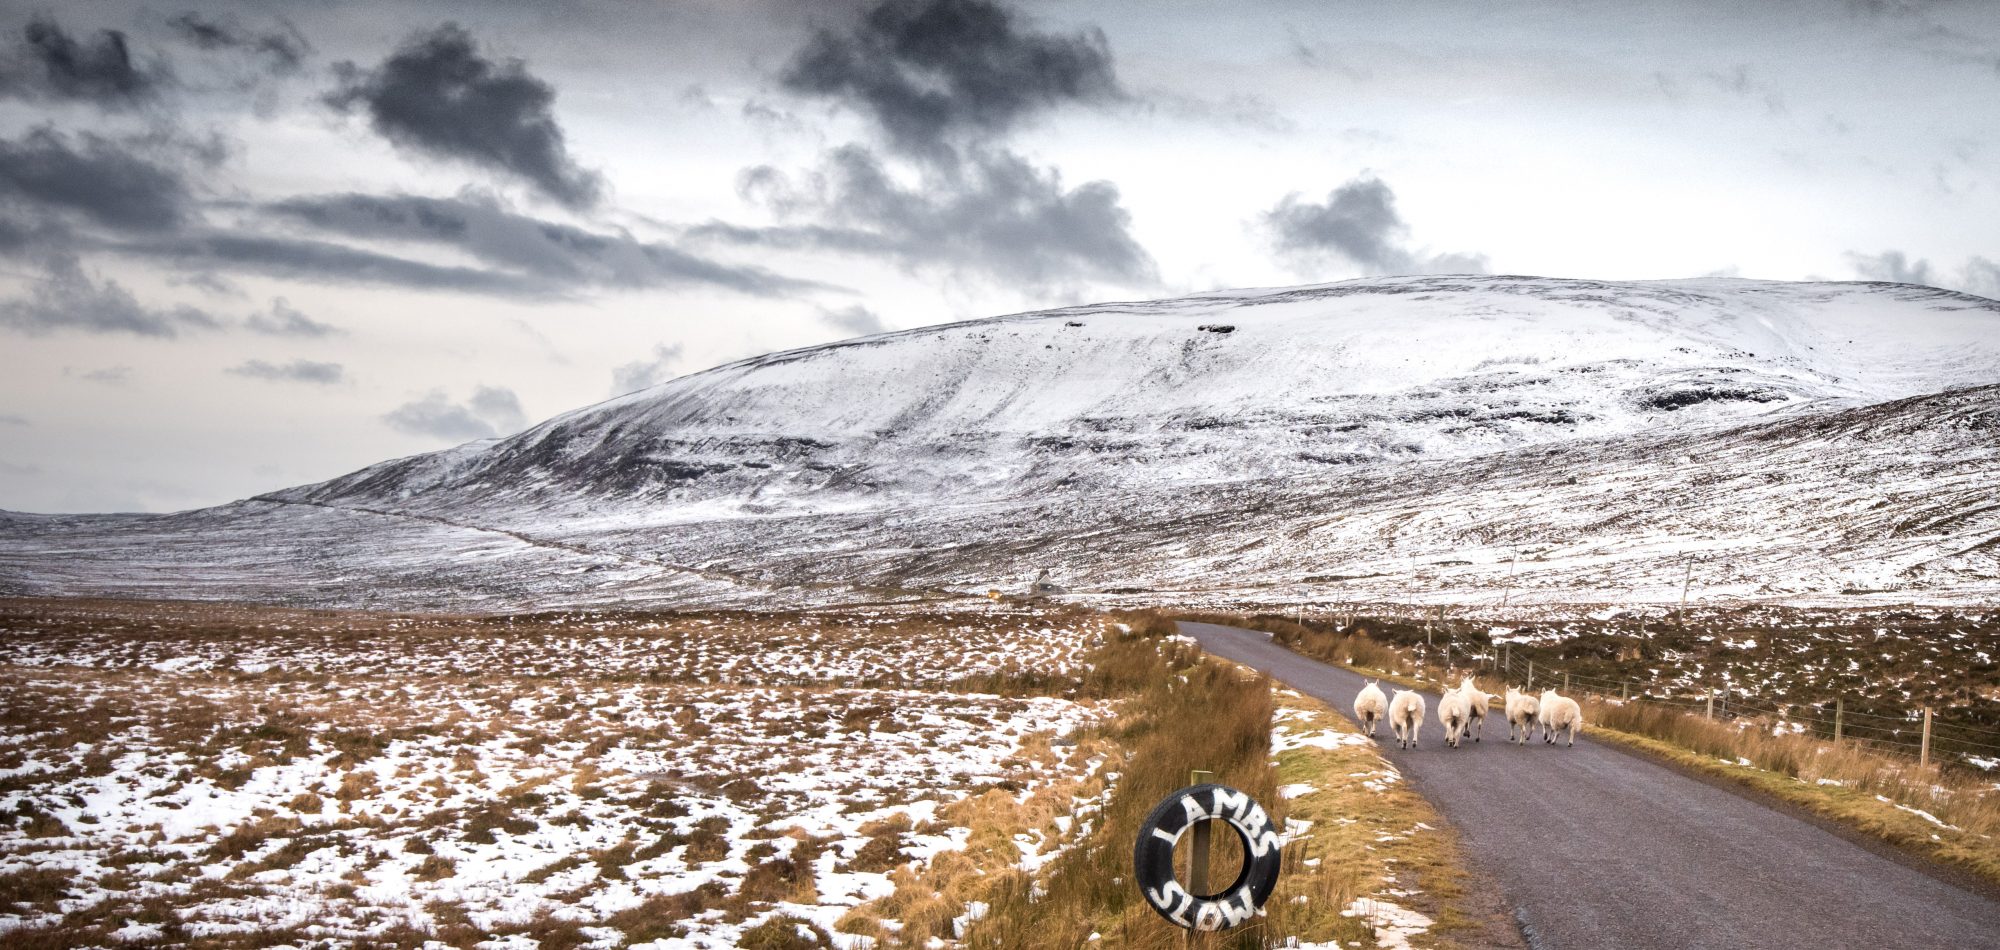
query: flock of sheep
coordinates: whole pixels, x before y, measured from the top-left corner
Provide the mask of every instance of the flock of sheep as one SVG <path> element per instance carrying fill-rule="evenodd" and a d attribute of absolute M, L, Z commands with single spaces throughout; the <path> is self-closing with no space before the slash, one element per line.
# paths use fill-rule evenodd
<path fill-rule="evenodd" d="M 1532 738 L 1535 726 L 1540 724 L 1545 743 L 1554 744 L 1558 732 L 1564 732 L 1569 747 L 1582 726 L 1581 706 L 1573 699 L 1559 695 L 1553 688 L 1543 691 L 1539 697 L 1508 686 L 1504 698 L 1504 712 L 1509 725 L 1511 743 L 1524 744 Z M 1370 736 L 1376 735 L 1378 723 L 1386 717 L 1402 749 L 1415 748 L 1426 710 L 1426 699 L 1416 691 L 1398 689 L 1392 699 L 1386 697 L 1377 680 L 1370 680 L 1359 693 L 1354 703 L 1355 716 Z M 1455 749 L 1468 733 L 1477 743 L 1494 696 L 1479 690 L 1469 676 L 1457 688 L 1444 693 L 1438 705 L 1437 716 L 1445 731 L 1445 742 Z"/>

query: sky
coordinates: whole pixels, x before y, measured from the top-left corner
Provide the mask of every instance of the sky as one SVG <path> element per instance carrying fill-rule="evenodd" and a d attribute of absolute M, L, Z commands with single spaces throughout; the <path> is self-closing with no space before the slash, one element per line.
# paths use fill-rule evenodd
<path fill-rule="evenodd" d="M 1045 2 L 1041 0 L 369 2 L 0 2 L 0 509 L 49 512 L 180 511 L 333 477 L 379 461 L 512 433 L 550 416 L 736 359 L 877 332 L 1077 303 L 1414 273 L 1500 273 L 1615 279 L 1717 277 L 1907 281 L 2000 298 L 2000 4 L 1973 0 L 1653 2 Z"/>

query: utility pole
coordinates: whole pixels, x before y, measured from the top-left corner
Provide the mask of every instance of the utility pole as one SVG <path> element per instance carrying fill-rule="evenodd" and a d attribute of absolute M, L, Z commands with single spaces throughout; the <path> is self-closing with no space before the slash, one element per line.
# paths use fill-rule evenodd
<path fill-rule="evenodd" d="M 1684 559 L 1685 569 L 1683 587 L 1680 597 L 1679 607 L 1677 611 L 1677 626 L 1684 627 L 1684 620 L 1685 608 L 1691 583 L 1692 569 L 1692 562 L 1691 558 Z"/>

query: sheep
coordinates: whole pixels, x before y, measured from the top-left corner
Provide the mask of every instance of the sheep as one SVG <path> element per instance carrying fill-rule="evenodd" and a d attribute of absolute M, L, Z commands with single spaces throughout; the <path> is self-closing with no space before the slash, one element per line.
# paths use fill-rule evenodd
<path fill-rule="evenodd" d="M 1545 743 L 1554 744 L 1556 731 L 1566 730 L 1567 746 L 1573 747 L 1576 734 L 1582 724 L 1580 705 L 1573 699 L 1559 695 L 1552 689 L 1544 691 L 1539 702 L 1539 716 L 1543 730 Z"/>
<path fill-rule="evenodd" d="M 1443 693 L 1437 708 L 1437 714 L 1445 733 L 1445 741 L 1451 748 L 1458 748 L 1462 736 L 1469 728 L 1470 703 L 1468 698 L 1462 691 L 1454 690 Z"/>
<path fill-rule="evenodd" d="M 1504 710 L 1509 724 L 1510 742 L 1524 744 L 1531 739 L 1539 710 L 1539 702 L 1533 694 L 1525 693 L 1514 687 L 1508 686 L 1504 699 Z"/>
<path fill-rule="evenodd" d="M 1389 721 L 1402 749 L 1417 748 L 1418 737 L 1426 709 L 1426 700 L 1418 693 L 1406 690 L 1398 690 L 1389 705 Z"/>
<path fill-rule="evenodd" d="M 1367 735 L 1374 737 L 1377 733 L 1377 728 L 1388 707 L 1387 697 L 1377 684 L 1378 680 L 1370 680 L 1359 693 L 1354 702 L 1354 710 L 1357 721 L 1361 723 Z"/>
<path fill-rule="evenodd" d="M 1475 742 L 1480 742 L 1483 731 L 1483 723 L 1491 708 L 1492 694 L 1486 693 L 1478 689 L 1472 678 L 1468 676 L 1463 681 L 1459 689 L 1468 699 L 1470 729 Z"/>

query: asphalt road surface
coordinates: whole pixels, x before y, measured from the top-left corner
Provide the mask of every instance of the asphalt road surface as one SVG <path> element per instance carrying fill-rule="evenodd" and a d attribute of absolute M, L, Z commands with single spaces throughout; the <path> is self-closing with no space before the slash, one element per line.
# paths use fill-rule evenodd
<path fill-rule="evenodd" d="M 1532 946 L 1546 950 L 1653 948 L 1736 950 L 1834 950 L 1838 948 L 2000 948 L 2000 903 L 1915 870 L 1807 822 L 1589 739 L 1587 728 L 1574 747 L 1508 744 L 1505 717 L 1497 707 L 1485 724 L 1484 741 L 1446 748 L 1432 694 L 1418 750 L 1399 750 L 1386 724 L 1378 729 L 1381 751 L 1458 830 L 1468 855 L 1502 886 Z M 1209 652 L 1257 669 L 1350 715 L 1362 676 L 1292 653 L 1259 632 L 1185 621 L 1179 625 Z"/>

